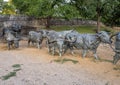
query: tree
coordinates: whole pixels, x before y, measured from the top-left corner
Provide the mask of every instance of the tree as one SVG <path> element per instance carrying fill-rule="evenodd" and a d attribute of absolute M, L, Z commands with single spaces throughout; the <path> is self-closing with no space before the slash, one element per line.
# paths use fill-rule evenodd
<path fill-rule="evenodd" d="M 100 24 L 101 20 L 103 17 L 104 16 L 109 13 L 110 10 L 112 10 L 111 6 L 114 4 L 115 6 L 114 2 L 117 0 L 71 0 L 71 3 L 75 5 L 79 11 L 81 16 L 86 18 L 93 19 L 97 19 L 97 32 L 100 31 Z"/>
<path fill-rule="evenodd" d="M 33 16 L 41 18 L 42 16 L 42 18 L 46 18 L 47 20 L 46 27 L 49 28 L 50 28 L 50 21 L 52 17 L 61 17 L 69 19 L 70 18 L 74 17 L 78 14 L 76 8 L 70 5 L 69 6 L 67 2 L 66 4 L 66 0 L 12 0 L 13 3 L 20 12 L 21 14 L 25 14 L 29 16 Z"/>
<path fill-rule="evenodd" d="M 0 14 L 2 14 L 2 10 L 4 5 L 4 1 L 2 0 L 0 0 Z"/>
<path fill-rule="evenodd" d="M 11 3 L 7 2 L 3 1 L 5 0 L 0 0 L 0 13 L 3 14 L 15 14 L 15 8 Z"/>
<path fill-rule="evenodd" d="M 119 18 L 120 14 L 120 0 L 114 0 L 116 1 L 112 2 L 112 4 L 110 8 L 108 8 L 112 10 L 108 10 L 110 11 L 105 15 L 103 16 L 102 21 L 107 25 L 112 27 L 115 26 L 120 26 L 120 16 Z"/>
<path fill-rule="evenodd" d="M 8 3 L 7 3 L 5 4 L 4 5 L 2 10 L 2 14 L 16 14 L 14 6 Z"/>

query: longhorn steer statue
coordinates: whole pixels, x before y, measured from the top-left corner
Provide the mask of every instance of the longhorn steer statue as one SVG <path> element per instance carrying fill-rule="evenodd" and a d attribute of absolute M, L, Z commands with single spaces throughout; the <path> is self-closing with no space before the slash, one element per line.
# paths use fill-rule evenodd
<path fill-rule="evenodd" d="M 6 30 L 5 32 L 5 36 L 4 34 L 6 41 L 7 39 L 8 47 L 9 51 L 12 45 L 13 48 L 13 44 L 15 48 L 18 48 L 19 46 L 19 41 L 20 39 L 15 36 L 15 32 L 14 32 L 10 30 Z"/>
<path fill-rule="evenodd" d="M 113 50 L 115 53 L 114 57 L 113 58 L 113 64 L 115 64 L 119 61 L 117 60 L 120 60 L 120 32 L 119 32 L 115 34 L 113 34 L 110 38 L 111 42 L 112 40 L 112 38 L 115 37 L 115 47 L 114 48 L 111 46 Z"/>
<path fill-rule="evenodd" d="M 48 30 L 47 37 L 48 40 L 47 41 L 48 51 L 51 52 L 51 50 L 53 55 L 56 53 L 54 52 L 58 50 L 59 52 L 59 56 L 62 56 L 64 52 L 65 42 L 65 38 L 66 34 L 71 32 L 74 30 L 63 31 L 57 32 L 53 30 L 49 31 Z"/>
<path fill-rule="evenodd" d="M 40 31 L 36 31 L 42 33 L 43 38 L 46 38 L 47 37 L 47 33 L 50 31 L 43 29 L 38 30 Z"/>
<path fill-rule="evenodd" d="M 107 32 L 103 31 L 98 32 L 100 33 L 92 34 L 82 34 L 76 33 L 78 34 L 75 33 L 73 37 L 75 36 L 76 36 L 76 38 L 75 42 L 72 42 L 74 43 L 70 45 L 74 45 L 72 46 L 78 49 L 82 49 L 83 51 L 83 52 L 82 56 L 85 57 L 86 55 L 87 50 L 91 50 L 93 52 L 95 59 L 98 59 L 98 57 L 96 53 L 98 47 L 101 42 L 111 44 L 111 41 L 109 40 L 110 38 Z M 69 39 L 70 41 L 69 36 L 71 37 L 73 36 L 68 35 L 68 36 L 65 37 L 68 38 L 68 41 Z M 70 42 L 71 44 L 71 41 Z"/>
<path fill-rule="evenodd" d="M 14 32 L 14 36 L 20 39 L 21 39 L 21 25 L 17 24 L 13 24 L 9 27 L 4 27 L 1 32 L 1 37 L 4 37 L 6 30 L 10 30 Z"/>
<path fill-rule="evenodd" d="M 51 51 L 53 56 L 54 55 L 56 54 L 54 53 L 58 51 L 60 57 L 63 55 L 64 51 L 64 39 L 60 38 L 57 38 L 56 40 L 48 43 L 48 48 L 50 54 Z"/>
<path fill-rule="evenodd" d="M 29 47 L 31 41 L 33 45 L 35 43 L 36 43 L 38 48 L 40 49 L 41 48 L 41 44 L 43 40 L 42 34 L 39 32 L 39 33 L 34 31 L 30 31 L 29 33 L 28 40 L 28 45 Z"/>

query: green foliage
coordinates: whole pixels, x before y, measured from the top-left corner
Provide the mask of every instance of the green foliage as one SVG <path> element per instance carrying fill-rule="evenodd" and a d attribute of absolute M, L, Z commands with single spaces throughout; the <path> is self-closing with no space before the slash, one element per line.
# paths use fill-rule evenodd
<path fill-rule="evenodd" d="M 0 0 L 0 14 L 16 14 L 14 5 L 12 5 L 12 4 L 8 2 L 4 2 L 3 0 Z"/>
<path fill-rule="evenodd" d="M 64 5 L 59 7 L 58 12 L 59 10 L 58 14 L 59 12 L 59 17 L 62 17 L 68 20 L 72 18 L 77 18 L 79 15 L 79 13 L 75 7 L 71 5 L 67 4 Z"/>
<path fill-rule="evenodd" d="M 78 14 L 76 8 L 72 6 L 65 3 L 65 0 L 12 0 L 12 2 L 20 12 L 21 13 L 22 13 L 26 14 L 30 16 L 41 17 L 49 17 L 47 16 L 54 17 L 64 17 L 70 19 L 68 18 L 72 18 L 74 17 Z"/>
<path fill-rule="evenodd" d="M 73 63 L 73 64 L 77 64 L 79 61 L 71 59 L 63 58 L 65 59 L 57 59 L 53 61 L 55 62 L 62 63 L 62 64 L 66 62 L 70 62 L 69 61 Z"/>
<path fill-rule="evenodd" d="M 91 0 L 71 0 L 71 4 L 76 7 L 79 12 L 80 16 L 84 18 L 89 18 L 94 17 L 95 13 L 95 7 L 92 5 L 91 5 L 93 1 Z"/>
<path fill-rule="evenodd" d="M 3 0 L 0 0 L 0 13 L 2 11 L 3 5 L 3 3 L 4 5 Z"/>
<path fill-rule="evenodd" d="M 73 6 L 66 3 L 66 0 L 12 0 L 12 2 L 16 7 L 18 11 L 19 9 L 20 14 L 25 14 L 29 16 L 32 16 L 40 18 L 43 17 L 41 18 L 46 18 L 47 20 L 46 27 L 49 28 L 50 26 L 50 19 L 53 17 L 62 17 L 68 19 L 72 19 L 70 18 L 76 17 L 78 16 L 78 12 L 74 6 L 73 8 Z"/>
<path fill-rule="evenodd" d="M 100 17 L 101 17 L 101 21 L 107 24 L 108 25 L 113 25 L 111 26 L 118 25 L 119 27 L 120 23 L 120 16 L 119 18 L 120 14 L 120 0 L 71 0 L 71 2 L 75 7 L 76 5 L 76 7 L 79 11 L 79 12 L 82 17 L 96 20 Z"/>
<path fill-rule="evenodd" d="M 112 26 L 110 27 L 115 26 L 120 26 L 120 16 L 119 18 L 120 14 L 120 0 L 114 0 L 113 2 L 112 0 L 110 7 L 107 9 L 110 9 L 109 12 L 104 15 L 102 21 L 107 25 Z"/>
<path fill-rule="evenodd" d="M 20 68 L 22 66 L 19 64 L 15 64 L 11 66 L 15 68 Z"/>
<path fill-rule="evenodd" d="M 6 4 L 3 6 L 2 13 L 3 14 L 16 14 L 15 9 L 16 8 L 12 5 L 10 4 Z"/>
<path fill-rule="evenodd" d="M 20 12 L 21 14 L 25 14 L 28 9 L 30 2 L 27 2 L 31 0 L 12 0 L 11 3 L 15 6 L 16 10 Z"/>
<path fill-rule="evenodd" d="M 20 71 L 21 69 L 21 65 L 19 64 L 15 64 L 11 66 L 15 69 L 13 71 L 1 77 L 2 80 L 6 80 L 12 77 L 16 76 L 16 72 Z"/>
<path fill-rule="evenodd" d="M 62 63 L 64 63 L 70 61 L 74 64 L 77 64 L 79 62 L 76 60 L 64 58 L 62 61 Z"/>
<path fill-rule="evenodd" d="M 12 0 L 12 2 L 15 6 L 17 10 L 18 10 L 20 14 L 25 14 L 30 16 L 39 17 L 40 19 L 40 17 L 44 18 L 43 17 L 48 19 L 49 17 L 47 24 L 49 24 L 49 20 L 52 18 L 50 17 L 60 17 L 70 20 L 68 19 L 81 17 L 84 18 L 98 20 L 98 22 L 102 21 L 108 25 L 114 26 L 115 25 L 120 25 L 120 0 L 70 0 L 70 2 L 69 2 L 66 0 Z"/>
<path fill-rule="evenodd" d="M 2 76 L 2 80 L 6 80 L 14 76 L 16 76 L 16 72 L 11 72 L 9 73 L 4 76 Z"/>

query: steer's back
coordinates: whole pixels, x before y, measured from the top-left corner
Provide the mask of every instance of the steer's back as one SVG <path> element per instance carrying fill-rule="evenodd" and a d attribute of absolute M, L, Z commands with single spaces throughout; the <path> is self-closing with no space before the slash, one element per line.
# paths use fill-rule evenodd
<path fill-rule="evenodd" d="M 32 41 L 36 41 L 40 39 L 41 37 L 42 39 L 42 34 L 40 33 L 38 33 L 34 31 L 30 31 L 29 34 L 29 39 Z"/>

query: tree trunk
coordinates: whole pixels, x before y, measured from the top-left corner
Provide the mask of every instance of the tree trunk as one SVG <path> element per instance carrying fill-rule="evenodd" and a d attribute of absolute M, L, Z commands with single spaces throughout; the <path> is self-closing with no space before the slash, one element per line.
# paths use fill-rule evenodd
<path fill-rule="evenodd" d="M 101 11 L 100 4 L 100 0 L 97 1 L 97 6 L 96 10 L 97 14 L 97 30 L 95 31 L 99 32 L 100 30 L 100 16 L 101 12 L 100 9 Z"/>
<path fill-rule="evenodd" d="M 100 30 L 100 17 L 98 13 L 97 20 L 97 32 L 101 31 Z"/>
<path fill-rule="evenodd" d="M 101 18 L 98 12 L 97 14 L 97 32 L 101 31 L 100 30 L 100 20 Z"/>
<path fill-rule="evenodd" d="M 50 23 L 51 17 L 49 15 L 47 18 L 46 28 L 49 29 L 50 27 Z"/>

